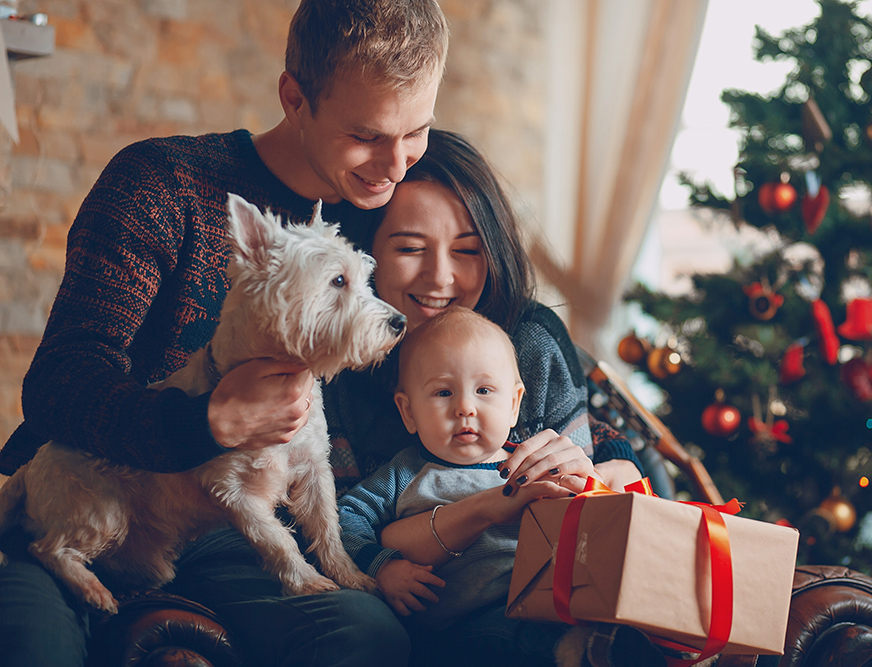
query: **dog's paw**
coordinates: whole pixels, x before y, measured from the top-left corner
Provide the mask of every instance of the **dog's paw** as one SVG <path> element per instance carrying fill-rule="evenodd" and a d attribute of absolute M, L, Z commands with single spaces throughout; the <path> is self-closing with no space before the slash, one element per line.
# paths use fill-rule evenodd
<path fill-rule="evenodd" d="M 326 577 L 317 574 L 316 576 L 301 582 L 285 583 L 283 591 L 285 595 L 307 595 L 339 590 L 340 587 L 332 580 Z"/>
<path fill-rule="evenodd" d="M 371 577 L 361 572 L 352 575 L 336 579 L 337 583 L 344 587 L 359 590 L 370 593 L 375 593 L 378 588 L 376 581 Z"/>
<path fill-rule="evenodd" d="M 117 614 L 118 610 L 118 603 L 110 591 L 103 586 L 98 584 L 97 586 L 90 586 L 83 592 L 85 602 L 102 611 L 112 614 Z"/>

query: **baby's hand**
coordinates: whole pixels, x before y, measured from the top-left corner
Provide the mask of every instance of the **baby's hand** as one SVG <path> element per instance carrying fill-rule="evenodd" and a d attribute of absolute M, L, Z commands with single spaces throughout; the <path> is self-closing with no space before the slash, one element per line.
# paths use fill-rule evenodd
<path fill-rule="evenodd" d="M 404 616 L 409 616 L 414 611 L 425 611 L 421 598 L 432 602 L 438 602 L 438 598 L 428 586 L 444 587 L 446 582 L 432 574 L 432 565 L 424 566 L 413 563 L 404 559 L 391 559 L 384 563 L 375 576 L 378 585 L 386 600 L 397 613 Z"/>

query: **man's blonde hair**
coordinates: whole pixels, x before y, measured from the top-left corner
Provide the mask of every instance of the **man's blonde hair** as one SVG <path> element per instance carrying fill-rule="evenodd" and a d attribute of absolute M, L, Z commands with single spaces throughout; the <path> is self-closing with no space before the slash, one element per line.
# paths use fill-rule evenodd
<path fill-rule="evenodd" d="M 336 76 L 348 73 L 362 76 L 374 85 L 392 89 L 405 88 L 412 92 L 431 81 L 434 75 L 442 77 L 448 46 L 448 28 L 446 20 L 436 0 L 302 0 L 291 22 L 286 49 L 285 68 L 297 81 L 314 113 L 322 96 L 328 95 Z"/>
<path fill-rule="evenodd" d="M 484 316 L 469 308 L 458 306 L 453 306 L 428 319 L 404 337 L 399 352 L 398 391 L 404 391 L 406 376 L 413 364 L 411 362 L 424 346 L 438 342 L 448 345 L 459 347 L 471 342 L 493 341 L 495 337 L 503 343 L 513 366 L 516 380 L 520 381 L 516 351 L 510 338 L 502 328 Z"/>

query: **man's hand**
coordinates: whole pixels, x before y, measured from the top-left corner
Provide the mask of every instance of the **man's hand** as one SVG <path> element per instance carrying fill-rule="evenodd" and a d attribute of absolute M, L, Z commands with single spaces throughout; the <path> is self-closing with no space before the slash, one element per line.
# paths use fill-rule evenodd
<path fill-rule="evenodd" d="M 256 359 L 238 366 L 226 374 L 212 393 L 208 408 L 208 420 L 213 437 L 221 445 L 228 448 L 257 449 L 287 442 L 306 424 L 314 380 L 307 368 L 296 364 L 265 359 Z"/>
<path fill-rule="evenodd" d="M 391 559 L 384 563 L 378 571 L 375 577 L 379 587 L 386 600 L 397 613 L 403 616 L 409 616 L 414 611 L 425 611 L 421 598 L 432 602 L 438 602 L 438 598 L 428 586 L 444 587 L 446 582 L 432 574 L 433 566 L 422 566 L 403 559 Z"/>

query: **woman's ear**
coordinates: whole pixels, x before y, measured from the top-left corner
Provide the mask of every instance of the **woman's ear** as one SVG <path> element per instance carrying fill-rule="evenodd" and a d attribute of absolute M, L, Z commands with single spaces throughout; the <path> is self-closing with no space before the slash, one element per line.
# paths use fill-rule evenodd
<path fill-rule="evenodd" d="M 279 85 L 279 96 L 286 118 L 292 126 L 299 127 L 299 118 L 301 110 L 306 103 L 306 99 L 296 78 L 285 70 L 280 76 Z"/>
<path fill-rule="evenodd" d="M 398 408 L 403 422 L 409 433 L 413 434 L 417 432 L 417 428 L 411 411 L 409 398 L 405 393 L 397 392 L 393 397 Z"/>
<path fill-rule="evenodd" d="M 519 381 L 513 388 L 512 407 L 512 420 L 511 427 L 516 426 L 519 415 L 520 403 L 525 392 L 525 388 L 523 383 Z"/>

